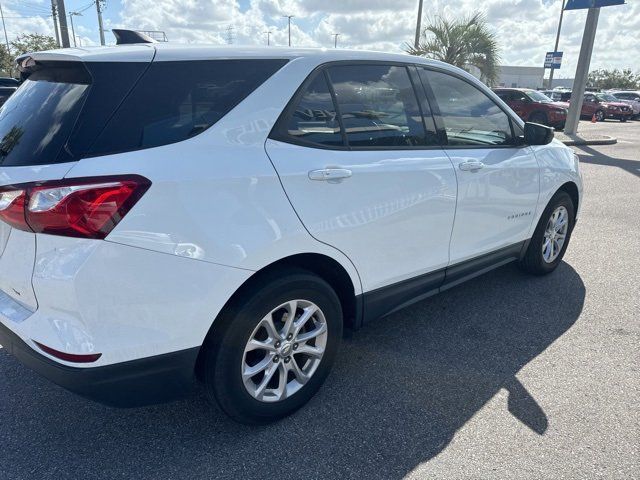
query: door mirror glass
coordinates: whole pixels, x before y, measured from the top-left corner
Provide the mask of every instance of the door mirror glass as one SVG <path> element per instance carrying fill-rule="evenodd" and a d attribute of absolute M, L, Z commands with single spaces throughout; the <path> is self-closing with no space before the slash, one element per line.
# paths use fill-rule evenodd
<path fill-rule="evenodd" d="M 538 124 L 529 122 L 526 122 L 524 129 L 524 140 L 525 144 L 532 145 L 547 145 L 553 140 L 554 136 L 554 132 L 553 128 Z"/>

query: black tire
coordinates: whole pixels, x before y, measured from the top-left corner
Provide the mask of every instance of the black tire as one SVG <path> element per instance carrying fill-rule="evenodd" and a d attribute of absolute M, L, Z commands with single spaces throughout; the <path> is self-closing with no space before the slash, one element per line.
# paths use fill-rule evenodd
<path fill-rule="evenodd" d="M 627 117 L 625 116 L 621 116 L 620 118 L 620 122 L 624 123 L 627 122 Z"/>
<path fill-rule="evenodd" d="M 258 288 L 249 291 L 235 299 L 232 305 L 228 306 L 217 320 L 220 324 L 204 345 L 203 379 L 207 395 L 210 400 L 215 399 L 224 412 L 236 421 L 246 424 L 267 424 L 291 414 L 309 401 L 321 386 L 332 368 L 342 338 L 343 322 L 341 304 L 335 292 L 327 282 L 310 272 L 300 269 L 288 269 L 264 276 L 254 283 Z M 241 375 L 245 347 L 260 320 L 280 305 L 295 299 L 309 300 L 320 308 L 325 317 L 328 332 L 324 353 L 315 372 L 300 389 L 284 400 L 269 403 L 256 399 L 246 389 Z"/>
<path fill-rule="evenodd" d="M 548 121 L 547 116 L 545 113 L 541 112 L 535 112 L 529 116 L 529 121 L 533 123 L 537 123 L 543 125 L 548 125 Z"/>
<path fill-rule="evenodd" d="M 543 275 L 548 274 L 554 271 L 562 260 L 568 246 L 575 223 L 575 207 L 571 198 L 565 191 L 559 191 L 554 195 L 545 209 L 540 219 L 528 246 L 526 253 L 519 263 L 521 268 L 526 272 L 537 275 Z M 568 214 L 568 227 L 565 241 L 556 259 L 549 263 L 545 261 L 542 252 L 545 231 L 550 218 L 553 212 L 560 206 L 564 206 L 567 210 Z"/>
<path fill-rule="evenodd" d="M 604 111 L 600 110 L 595 111 L 596 121 L 600 122 L 604 122 L 605 120 L 605 116 Z"/>

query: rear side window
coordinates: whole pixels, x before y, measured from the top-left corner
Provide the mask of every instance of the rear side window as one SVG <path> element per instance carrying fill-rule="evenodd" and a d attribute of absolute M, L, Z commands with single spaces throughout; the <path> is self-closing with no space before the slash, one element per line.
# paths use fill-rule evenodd
<path fill-rule="evenodd" d="M 515 144 L 509 116 L 492 100 L 476 87 L 459 78 L 447 74 L 420 68 L 420 76 L 429 83 L 439 107 L 441 117 L 445 127 L 448 142 L 449 146 L 485 146 L 508 145 Z"/>
<path fill-rule="evenodd" d="M 55 163 L 69 136 L 81 111 L 84 99 L 91 83 L 91 76 L 81 64 L 59 64 L 53 67 L 35 71 L 6 102 L 0 111 L 0 166 L 13 166 L 36 165 Z"/>
<path fill-rule="evenodd" d="M 286 60 L 270 59 L 260 60 L 243 60 L 179 61 L 153 63 L 115 114 L 91 149 L 90 155 L 94 156 L 150 148 L 182 141 L 197 135 L 212 126 L 284 65 Z"/>
<path fill-rule="evenodd" d="M 331 93 L 324 74 L 320 71 L 304 90 L 287 121 L 286 135 L 297 141 L 328 146 L 343 146 L 343 139 Z"/>
<path fill-rule="evenodd" d="M 335 93 L 339 110 L 346 133 L 348 144 L 353 147 L 407 147 L 428 145 L 421 111 L 406 67 L 402 66 L 372 65 L 346 65 L 327 68 Z"/>

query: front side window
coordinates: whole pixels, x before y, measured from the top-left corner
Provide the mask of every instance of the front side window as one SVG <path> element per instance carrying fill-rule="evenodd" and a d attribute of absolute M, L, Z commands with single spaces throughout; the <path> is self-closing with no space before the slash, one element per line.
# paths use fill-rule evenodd
<path fill-rule="evenodd" d="M 341 65 L 328 68 L 329 76 L 335 93 L 338 106 L 348 143 L 350 147 L 406 147 L 432 145 L 438 141 L 433 131 L 431 136 L 427 136 L 420 108 L 406 66 L 372 65 Z"/>
<path fill-rule="evenodd" d="M 515 144 L 511 127 L 511 121 L 508 115 L 492 100 L 476 87 L 465 81 L 451 75 L 426 69 L 420 68 L 420 74 L 424 82 L 430 84 L 432 90 L 439 108 L 441 117 L 446 131 L 448 146 L 489 146 L 510 145 Z"/>

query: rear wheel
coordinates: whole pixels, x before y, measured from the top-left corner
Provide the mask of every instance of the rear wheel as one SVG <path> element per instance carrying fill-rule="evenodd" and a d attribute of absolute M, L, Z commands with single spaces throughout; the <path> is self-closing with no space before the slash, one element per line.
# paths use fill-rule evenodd
<path fill-rule="evenodd" d="M 620 118 L 620 122 L 624 123 L 627 122 L 627 117 L 625 116 L 621 116 Z"/>
<path fill-rule="evenodd" d="M 532 274 L 541 275 L 551 273 L 561 261 L 568 245 L 575 221 L 575 207 L 569 195 L 563 191 L 559 191 L 552 198 L 542 215 L 531 239 L 526 252 L 520 263 L 522 269 Z"/>
<path fill-rule="evenodd" d="M 341 338 L 343 328 L 341 305 L 334 291 L 323 279 L 303 270 L 292 270 L 262 280 L 263 287 L 241 298 L 218 319 L 223 325 L 204 346 L 204 381 L 208 397 L 216 399 L 221 408 L 236 421 L 249 424 L 263 424 L 277 420 L 293 412 L 308 402 L 321 386 L 333 365 Z"/>

